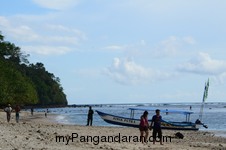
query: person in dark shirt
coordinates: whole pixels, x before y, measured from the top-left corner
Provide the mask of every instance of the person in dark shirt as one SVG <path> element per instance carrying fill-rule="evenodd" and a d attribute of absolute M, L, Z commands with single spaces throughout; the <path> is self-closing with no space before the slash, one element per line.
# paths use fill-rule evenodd
<path fill-rule="evenodd" d="M 94 111 L 93 111 L 91 106 L 89 106 L 88 117 L 87 122 L 87 126 L 90 126 L 88 125 L 92 126 L 93 116 Z"/>
<path fill-rule="evenodd" d="M 34 109 L 35 108 L 31 107 L 31 115 L 33 116 Z"/>
<path fill-rule="evenodd" d="M 156 140 L 156 136 L 158 132 L 158 137 L 160 140 L 160 144 L 163 145 L 162 140 L 162 133 L 161 126 L 162 116 L 160 115 L 160 111 L 158 108 L 156 111 L 156 115 L 155 115 L 152 117 L 151 128 L 153 124 L 153 144 L 155 144 Z"/>

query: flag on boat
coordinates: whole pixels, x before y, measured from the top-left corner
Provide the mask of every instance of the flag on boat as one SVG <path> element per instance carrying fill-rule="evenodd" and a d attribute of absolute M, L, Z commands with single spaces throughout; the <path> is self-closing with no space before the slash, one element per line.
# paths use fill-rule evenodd
<path fill-rule="evenodd" d="M 208 94 L 209 82 L 209 78 L 206 84 L 205 82 L 205 87 L 204 91 L 203 102 L 205 102 L 206 98 L 207 100 Z"/>

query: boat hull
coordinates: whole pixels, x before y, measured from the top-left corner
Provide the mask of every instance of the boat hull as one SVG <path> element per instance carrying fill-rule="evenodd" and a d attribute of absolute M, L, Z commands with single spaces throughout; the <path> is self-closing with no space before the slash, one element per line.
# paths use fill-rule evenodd
<path fill-rule="evenodd" d="M 139 128 L 140 121 L 139 119 L 135 119 L 123 117 L 113 115 L 98 111 L 96 111 L 105 122 L 116 125 L 132 127 Z M 200 129 L 196 127 L 196 124 L 189 122 L 172 122 L 162 121 L 161 124 L 162 129 L 175 130 L 197 130 Z M 151 120 L 149 120 L 149 125 L 151 122 Z"/>

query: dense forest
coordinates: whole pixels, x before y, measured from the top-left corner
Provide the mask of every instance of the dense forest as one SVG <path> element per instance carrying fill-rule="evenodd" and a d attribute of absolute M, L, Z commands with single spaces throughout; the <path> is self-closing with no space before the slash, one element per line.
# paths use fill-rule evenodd
<path fill-rule="evenodd" d="M 28 59 L 29 55 L 23 53 L 19 47 L 12 43 L 4 40 L 4 36 L 0 33 L 0 105 L 5 105 L 9 103 L 15 105 L 15 104 L 24 105 L 37 105 L 41 106 L 56 105 L 67 105 L 67 101 L 66 96 L 63 91 L 63 89 L 60 83 L 60 79 L 47 71 L 42 63 L 39 62 L 35 64 L 29 63 Z"/>

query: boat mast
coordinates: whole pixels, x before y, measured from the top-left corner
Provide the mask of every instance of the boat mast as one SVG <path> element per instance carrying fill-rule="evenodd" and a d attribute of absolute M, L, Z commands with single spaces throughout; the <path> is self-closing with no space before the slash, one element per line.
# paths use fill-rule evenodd
<path fill-rule="evenodd" d="M 209 82 L 209 78 L 208 80 L 205 84 L 204 92 L 203 97 L 203 98 L 200 110 L 199 119 L 201 122 L 202 120 L 203 110 L 205 102 L 206 98 L 207 99 L 208 94 Z"/>

